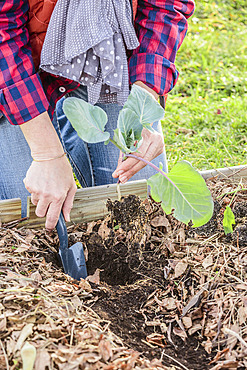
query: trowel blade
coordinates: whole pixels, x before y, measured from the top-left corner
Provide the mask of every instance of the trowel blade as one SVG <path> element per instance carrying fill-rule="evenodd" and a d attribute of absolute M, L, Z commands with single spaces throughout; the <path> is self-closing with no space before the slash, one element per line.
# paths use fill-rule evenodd
<path fill-rule="evenodd" d="M 85 279 L 87 276 L 87 271 L 84 253 L 83 245 L 80 241 L 71 246 L 68 250 L 69 270 L 68 274 L 72 277 L 77 280 L 80 280 L 81 278 Z"/>

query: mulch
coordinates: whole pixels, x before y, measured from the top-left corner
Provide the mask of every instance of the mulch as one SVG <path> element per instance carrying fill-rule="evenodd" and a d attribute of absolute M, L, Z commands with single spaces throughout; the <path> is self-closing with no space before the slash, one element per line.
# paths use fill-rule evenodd
<path fill-rule="evenodd" d="M 43 230 L 18 229 L 17 225 L 3 225 L 0 229 L 0 369 L 21 369 L 27 358 L 24 353 L 34 353 L 35 370 L 56 369 L 103 369 L 107 370 L 126 369 L 246 369 L 247 365 L 247 198 L 246 185 L 233 183 L 230 179 L 220 180 L 215 178 L 208 181 L 215 203 L 215 212 L 208 225 L 195 229 L 179 222 L 172 217 L 164 215 L 160 205 L 148 200 L 143 203 L 133 195 L 120 202 L 109 202 L 108 206 L 112 214 L 101 221 L 85 224 L 72 225 L 68 229 L 71 244 L 77 241 L 83 241 L 89 276 L 86 280 L 76 281 L 63 273 L 57 254 L 58 240 L 56 233 L 48 233 Z M 224 209 L 230 203 L 236 220 L 233 234 L 225 236 L 222 224 Z"/>

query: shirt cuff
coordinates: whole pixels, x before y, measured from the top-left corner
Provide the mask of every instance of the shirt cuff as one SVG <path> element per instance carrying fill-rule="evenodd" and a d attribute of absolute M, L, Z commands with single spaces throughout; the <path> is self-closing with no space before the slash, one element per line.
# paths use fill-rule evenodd
<path fill-rule="evenodd" d="M 15 125 L 19 125 L 28 121 L 34 118 L 40 114 L 48 110 L 49 103 L 43 89 L 40 78 L 38 74 L 35 74 L 27 78 L 0 90 L 0 110 L 6 117 L 11 124 Z"/>
<path fill-rule="evenodd" d="M 141 81 L 151 88 L 161 96 L 167 94 L 175 85 L 177 81 L 179 74 L 175 67 L 175 65 L 161 55 L 155 54 L 139 53 L 141 54 L 133 54 L 129 59 L 129 70 L 130 82 L 131 84 L 137 81 Z"/>

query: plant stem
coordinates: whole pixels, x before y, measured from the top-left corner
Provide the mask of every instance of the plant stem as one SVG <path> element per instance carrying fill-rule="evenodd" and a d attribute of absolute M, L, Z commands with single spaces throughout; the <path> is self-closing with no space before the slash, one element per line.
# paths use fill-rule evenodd
<path fill-rule="evenodd" d="M 110 137 L 109 141 L 114 145 L 122 152 L 122 148 L 112 139 Z"/>
<path fill-rule="evenodd" d="M 165 172 L 152 163 L 144 159 L 133 154 L 125 154 L 125 157 L 129 157 L 134 158 L 138 160 L 140 160 L 153 168 L 158 172 L 162 174 L 174 187 L 174 183 L 170 179 Z"/>
<path fill-rule="evenodd" d="M 155 170 L 163 175 L 168 181 L 169 182 L 174 186 L 180 191 L 174 183 L 167 175 L 167 174 L 155 165 L 152 163 L 144 159 L 133 154 L 124 153 L 123 161 L 128 157 L 136 159 L 141 161 L 155 169 Z M 122 149 L 114 140 L 110 138 L 109 141 L 118 148 L 122 151 Z"/>

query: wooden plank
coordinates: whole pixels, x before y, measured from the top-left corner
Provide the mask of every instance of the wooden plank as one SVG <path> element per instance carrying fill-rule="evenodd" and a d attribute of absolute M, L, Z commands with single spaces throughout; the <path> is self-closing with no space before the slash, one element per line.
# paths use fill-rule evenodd
<path fill-rule="evenodd" d="M 16 199 L 4 200 L 0 200 L 0 223 L 5 223 L 17 220 L 21 218 L 21 199 L 17 198 Z"/>
<path fill-rule="evenodd" d="M 118 198 L 117 187 L 115 183 L 110 185 L 107 185 L 82 189 L 78 190 L 75 197 L 74 204 L 71 214 L 71 220 L 76 223 L 81 222 L 88 222 L 102 218 L 107 213 L 106 204 L 108 198 L 114 200 Z M 223 178 L 229 177 L 234 180 L 239 181 L 241 178 L 247 180 L 247 165 L 238 166 L 205 171 L 200 172 L 202 176 L 206 179 L 216 176 Z M 21 199 L 0 200 L 0 222 L 5 223 L 17 220 L 21 218 Z M 135 194 L 145 199 L 147 195 L 147 184 L 146 180 L 139 180 L 120 185 L 122 195 Z M 39 228 L 44 226 L 45 218 L 42 219 L 35 216 L 35 207 L 31 203 L 30 198 L 28 198 L 28 213 L 29 219 L 19 224 L 19 227 L 26 226 L 24 227 Z"/>
<path fill-rule="evenodd" d="M 238 182 L 241 178 L 247 180 L 247 164 L 245 165 L 237 166 L 221 168 L 220 169 L 201 171 L 200 173 L 204 178 L 205 179 L 206 179 L 217 176 L 219 178 L 228 178 L 232 180 L 237 180 Z"/>
<path fill-rule="evenodd" d="M 107 199 L 115 200 L 118 199 L 117 185 L 115 184 L 79 189 L 75 196 L 73 208 L 71 212 L 71 221 L 75 223 L 94 221 L 104 217 L 107 213 L 106 205 Z M 135 194 L 144 200 L 147 196 L 147 180 L 130 181 L 120 186 L 121 195 Z M 18 228 L 23 226 L 33 228 L 39 228 L 44 227 L 45 218 L 38 218 L 35 214 L 35 206 L 31 202 L 29 197 L 28 202 L 28 220 L 19 224 Z"/>

